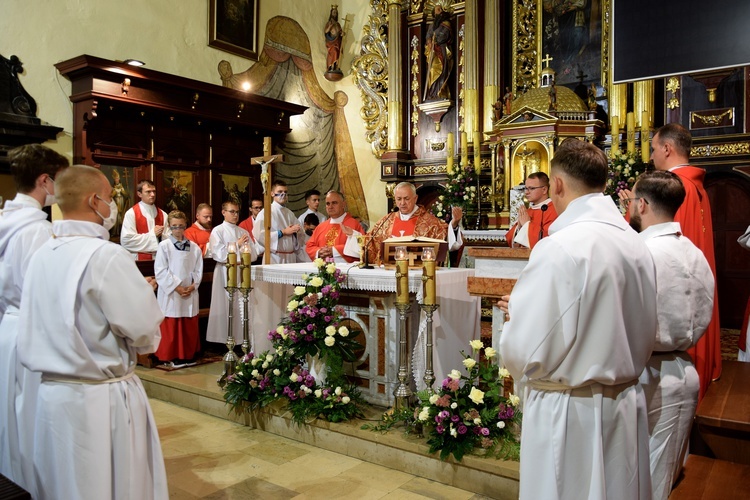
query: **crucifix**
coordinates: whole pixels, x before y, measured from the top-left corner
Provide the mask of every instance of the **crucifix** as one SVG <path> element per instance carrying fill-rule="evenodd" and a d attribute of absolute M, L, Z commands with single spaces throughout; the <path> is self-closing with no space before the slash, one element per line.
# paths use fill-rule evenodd
<path fill-rule="evenodd" d="M 540 61 L 544 64 L 546 64 L 545 69 L 548 68 L 550 63 L 550 62 L 554 59 L 550 57 L 548 53 L 547 53 L 545 58 L 544 58 Z"/>
<path fill-rule="evenodd" d="M 271 137 L 264 137 L 263 146 L 263 156 L 251 158 L 251 163 L 256 164 L 261 166 L 261 182 L 264 195 L 264 219 L 263 223 L 264 230 L 264 264 L 270 264 L 271 247 L 270 236 L 272 212 L 271 211 L 271 195 L 269 183 L 272 177 L 272 172 L 271 167 L 273 163 L 284 161 L 283 155 L 271 155 L 272 148 L 271 145 Z"/>

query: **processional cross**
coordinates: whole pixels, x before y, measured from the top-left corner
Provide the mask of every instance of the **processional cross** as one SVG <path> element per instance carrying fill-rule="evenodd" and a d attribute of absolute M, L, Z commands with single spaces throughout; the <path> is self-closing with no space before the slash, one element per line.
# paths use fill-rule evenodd
<path fill-rule="evenodd" d="M 252 158 L 250 163 L 260 165 L 261 169 L 261 183 L 264 195 L 264 219 L 263 223 L 265 231 L 264 232 L 264 264 L 270 264 L 270 249 L 271 245 L 270 240 L 271 221 L 272 217 L 271 209 L 272 195 L 269 188 L 272 177 L 272 164 L 278 162 L 282 162 L 284 159 L 283 155 L 271 155 L 272 148 L 271 145 L 271 137 L 264 137 L 263 148 L 263 156 Z"/>
<path fill-rule="evenodd" d="M 548 53 L 547 53 L 545 58 L 542 59 L 541 62 L 546 64 L 545 69 L 549 67 L 549 65 L 553 59 L 553 58 L 550 57 Z"/>

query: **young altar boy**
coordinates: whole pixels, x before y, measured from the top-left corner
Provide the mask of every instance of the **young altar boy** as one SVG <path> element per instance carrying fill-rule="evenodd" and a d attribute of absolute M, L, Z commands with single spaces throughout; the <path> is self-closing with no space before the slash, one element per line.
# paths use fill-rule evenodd
<path fill-rule="evenodd" d="M 198 321 L 198 288 L 202 279 L 203 265 L 202 254 L 199 246 L 184 237 L 188 219 L 183 212 L 175 210 L 169 213 L 167 222 L 172 232 L 170 237 L 159 244 L 154 264 L 155 275 L 158 284 L 157 299 L 165 318 L 161 325 L 161 342 L 154 355 L 161 361 L 191 361 L 200 349 L 200 339 Z"/>

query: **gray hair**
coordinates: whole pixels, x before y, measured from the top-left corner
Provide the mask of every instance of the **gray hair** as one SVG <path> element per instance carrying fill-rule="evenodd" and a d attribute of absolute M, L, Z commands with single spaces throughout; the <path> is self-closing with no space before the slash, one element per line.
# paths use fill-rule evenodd
<path fill-rule="evenodd" d="M 396 185 L 394 189 L 394 194 L 396 190 L 403 188 L 407 188 L 411 190 L 414 195 L 417 195 L 417 191 L 415 185 L 410 182 L 400 182 L 400 183 Z"/>

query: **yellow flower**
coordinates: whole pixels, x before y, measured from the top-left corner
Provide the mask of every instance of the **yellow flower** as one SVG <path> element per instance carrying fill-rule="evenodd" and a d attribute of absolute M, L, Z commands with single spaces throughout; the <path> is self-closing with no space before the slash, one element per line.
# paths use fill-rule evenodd
<path fill-rule="evenodd" d="M 276 330 L 277 333 L 281 335 L 282 334 L 284 333 L 284 326 L 280 325 L 279 325 Z"/>
<path fill-rule="evenodd" d="M 288 304 L 287 306 L 287 310 L 289 311 L 293 311 L 294 310 L 299 306 L 299 302 L 295 300 L 291 300 Z"/>
<path fill-rule="evenodd" d="M 338 332 L 342 337 L 346 337 L 349 335 L 349 331 L 347 327 L 343 326 L 341 326 L 340 328 L 339 326 Z"/>
<path fill-rule="evenodd" d="M 331 347 L 335 344 L 335 338 L 331 336 L 327 336 L 324 341 L 326 346 Z"/>
<path fill-rule="evenodd" d="M 483 342 L 480 340 L 474 340 L 470 341 L 470 346 L 471 346 L 473 350 L 477 351 L 481 349 L 483 346 Z"/>
<path fill-rule="evenodd" d="M 310 280 L 310 285 L 314 286 L 315 287 L 319 287 L 323 285 L 323 279 L 318 276 L 316 276 Z"/>
<path fill-rule="evenodd" d="M 307 289 L 303 286 L 296 286 L 294 289 L 294 294 L 297 295 L 301 295 L 305 294 L 306 290 Z"/>
<path fill-rule="evenodd" d="M 325 332 L 327 336 L 334 336 L 336 332 L 336 328 L 334 326 L 330 325 L 326 327 Z"/>
<path fill-rule="evenodd" d="M 484 392 L 480 390 L 473 386 L 470 392 L 469 397 L 475 404 L 479 404 L 483 403 L 483 400 Z"/>
<path fill-rule="evenodd" d="M 510 394 L 508 397 L 508 401 L 512 406 L 516 406 L 517 407 L 520 403 L 520 397 L 514 394 Z"/>
<path fill-rule="evenodd" d="M 461 378 L 461 373 L 457 370 L 453 369 L 447 376 L 454 380 L 457 380 Z"/>
<path fill-rule="evenodd" d="M 336 269 L 336 265 L 333 263 L 329 263 L 326 267 L 326 271 L 330 274 L 332 274 L 334 273 Z"/>
<path fill-rule="evenodd" d="M 472 358 L 465 358 L 463 361 L 463 365 L 468 369 L 470 370 L 472 368 L 476 365 L 476 361 Z"/>
<path fill-rule="evenodd" d="M 418 416 L 419 421 L 425 421 L 429 419 L 429 407 L 423 407 Z"/>
<path fill-rule="evenodd" d="M 321 268 L 325 266 L 325 262 L 324 260 L 320 258 L 316 258 L 313 262 L 313 263 L 316 267 Z"/>
<path fill-rule="evenodd" d="M 495 349 L 491 347 L 487 347 L 486 349 L 485 347 L 485 357 L 488 359 L 490 359 L 496 356 L 496 352 L 497 353 Z"/>
<path fill-rule="evenodd" d="M 433 405 L 438 401 L 439 397 L 437 394 L 432 394 L 429 399 L 430 404 L 434 404 Z"/>
<path fill-rule="evenodd" d="M 499 377 L 504 379 L 510 377 L 510 375 L 509 371 L 505 368 L 504 367 L 499 369 Z"/>
<path fill-rule="evenodd" d="M 292 372 L 289 377 L 291 382 L 297 382 L 299 378 L 298 374 L 294 372 Z"/>

